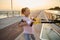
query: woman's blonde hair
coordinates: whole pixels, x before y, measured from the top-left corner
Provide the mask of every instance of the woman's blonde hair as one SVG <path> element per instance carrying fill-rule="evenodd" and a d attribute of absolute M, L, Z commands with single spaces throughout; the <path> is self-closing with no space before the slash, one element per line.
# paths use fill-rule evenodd
<path fill-rule="evenodd" d="M 24 14 L 25 11 L 27 11 L 25 10 L 30 8 L 26 7 L 21 9 L 21 13 Z"/>

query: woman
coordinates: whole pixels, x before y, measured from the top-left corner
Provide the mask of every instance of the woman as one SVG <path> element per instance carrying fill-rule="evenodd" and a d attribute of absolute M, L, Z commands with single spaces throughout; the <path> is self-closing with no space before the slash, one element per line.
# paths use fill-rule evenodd
<path fill-rule="evenodd" d="M 32 40 L 35 40 L 35 38 L 33 34 L 32 25 L 30 24 L 34 21 L 29 18 L 30 13 L 30 9 L 26 7 L 27 8 L 22 8 L 21 11 L 22 14 L 24 15 L 22 19 L 24 19 L 20 22 L 20 26 L 23 27 L 24 31 L 23 31 L 25 39 L 26 40 L 31 40 L 32 37 Z"/>

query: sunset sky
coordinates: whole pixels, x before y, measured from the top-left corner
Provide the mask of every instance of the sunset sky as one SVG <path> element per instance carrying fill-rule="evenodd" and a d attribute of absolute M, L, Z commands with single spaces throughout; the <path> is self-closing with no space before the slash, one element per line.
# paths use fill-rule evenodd
<path fill-rule="evenodd" d="M 60 0 L 12 0 L 13 2 L 13 10 L 19 10 L 24 7 L 29 7 L 31 9 L 47 9 L 52 7 L 53 9 L 55 6 L 59 6 L 60 8 Z M 11 0 L 0 0 L 0 10 L 11 10 Z"/>

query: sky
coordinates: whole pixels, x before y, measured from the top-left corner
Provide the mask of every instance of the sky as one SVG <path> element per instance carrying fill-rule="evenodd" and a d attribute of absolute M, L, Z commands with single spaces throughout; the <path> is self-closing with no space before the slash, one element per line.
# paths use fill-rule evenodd
<path fill-rule="evenodd" d="M 54 8 L 55 6 L 59 6 L 60 8 L 60 0 L 12 0 L 13 2 L 13 10 L 19 10 L 24 7 L 29 7 L 29 8 L 34 10 L 37 9 L 45 9 Z M 11 0 L 0 0 L 0 10 L 11 10 Z"/>

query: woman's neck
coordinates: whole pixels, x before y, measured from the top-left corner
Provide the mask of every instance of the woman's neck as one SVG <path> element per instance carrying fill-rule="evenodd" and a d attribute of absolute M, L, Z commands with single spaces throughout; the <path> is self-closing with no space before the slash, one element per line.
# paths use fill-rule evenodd
<path fill-rule="evenodd" d="M 27 17 L 29 16 L 24 16 Z"/>
<path fill-rule="evenodd" d="M 23 15 L 22 16 L 28 17 L 30 16 Z"/>
<path fill-rule="evenodd" d="M 30 16 L 26 16 L 24 17 L 28 17 Z"/>

